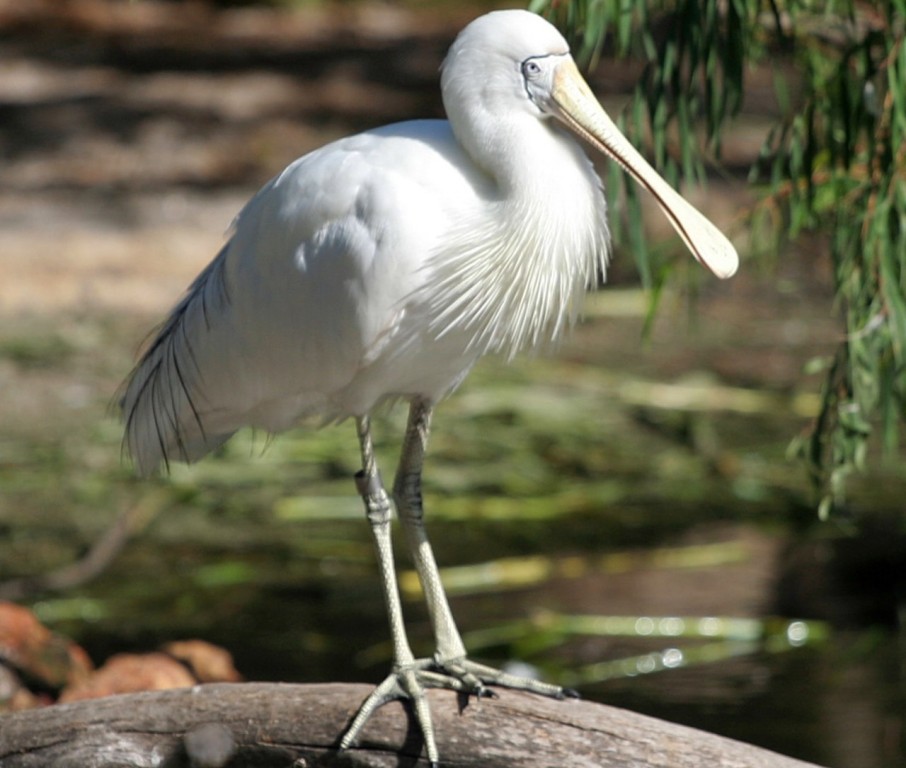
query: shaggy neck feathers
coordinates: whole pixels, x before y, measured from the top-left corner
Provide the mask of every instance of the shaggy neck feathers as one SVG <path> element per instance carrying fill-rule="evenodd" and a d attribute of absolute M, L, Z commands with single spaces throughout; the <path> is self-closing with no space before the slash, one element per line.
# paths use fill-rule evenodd
<path fill-rule="evenodd" d="M 498 352 L 510 357 L 522 350 L 550 345 L 576 320 L 586 290 L 594 285 L 606 266 L 609 242 L 606 220 L 606 207 L 599 180 L 580 147 L 547 122 L 533 120 L 528 141 L 525 130 L 520 131 L 519 153 L 499 152 L 509 160 L 506 166 L 493 167 L 493 154 L 486 154 L 484 165 L 490 169 L 499 197 L 482 217 L 463 222 L 445 243 L 442 251 L 433 260 L 435 277 L 428 292 L 432 297 L 432 333 L 439 336 L 458 331 L 470 335 L 469 350 L 479 353 Z M 543 167 L 538 168 L 537 157 L 547 158 Z"/>

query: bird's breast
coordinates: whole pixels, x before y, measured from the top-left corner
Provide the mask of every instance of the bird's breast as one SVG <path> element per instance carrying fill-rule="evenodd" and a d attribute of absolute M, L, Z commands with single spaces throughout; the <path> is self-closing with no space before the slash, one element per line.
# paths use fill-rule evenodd
<path fill-rule="evenodd" d="M 563 154 L 553 166 L 535 169 L 521 183 L 511 184 L 495 199 L 486 199 L 472 211 L 450 222 L 448 228 L 435 243 L 427 263 L 431 269 L 418 297 L 424 302 L 431 332 L 438 338 L 453 334 L 467 339 L 467 348 L 481 353 L 498 352 L 511 356 L 528 348 L 538 348 L 555 342 L 576 318 L 586 292 L 605 271 L 609 247 L 606 206 L 600 181 L 581 149 L 570 142 L 560 148 Z"/>

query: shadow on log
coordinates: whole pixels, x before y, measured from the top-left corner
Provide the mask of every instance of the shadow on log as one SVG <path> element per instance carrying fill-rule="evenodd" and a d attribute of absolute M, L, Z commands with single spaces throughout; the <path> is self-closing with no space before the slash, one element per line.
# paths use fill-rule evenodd
<path fill-rule="evenodd" d="M 337 684 L 304 685 L 250 683 L 201 685 L 194 688 L 122 695 L 0 716 L 0 767 L 12 768 L 125 768 L 129 766 L 172 768 L 275 767 L 411 768 L 426 765 L 421 738 L 406 708 L 396 702 L 383 707 L 367 725 L 359 746 L 341 754 L 334 749 L 340 733 L 370 689 L 363 685 Z M 612 768 L 805 768 L 808 764 L 738 742 L 604 705 L 572 700 L 554 701 L 518 692 L 498 690 L 498 698 L 464 702 L 454 692 L 429 691 L 443 766 L 480 766 L 484 768 L 556 766 Z"/>

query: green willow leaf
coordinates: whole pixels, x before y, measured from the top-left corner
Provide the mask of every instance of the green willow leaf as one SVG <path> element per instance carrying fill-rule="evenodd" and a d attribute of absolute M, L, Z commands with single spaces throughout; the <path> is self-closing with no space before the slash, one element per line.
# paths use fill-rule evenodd
<path fill-rule="evenodd" d="M 549 0 L 533 5 L 566 22 L 570 34 L 594 32 L 599 47 L 609 33 L 617 56 L 637 56 L 644 70 L 627 111 L 630 139 L 653 155 L 653 162 L 669 181 L 703 179 L 705 150 L 719 158 L 722 132 L 742 105 L 743 77 L 750 62 L 775 67 L 774 82 L 779 118 L 770 128 L 748 178 L 760 200 L 752 207 L 752 238 L 760 257 L 775 262 L 781 241 L 818 233 L 813 243 L 824 249 L 832 271 L 843 340 L 825 374 L 819 413 L 809 434 L 796 441 L 796 453 L 802 457 L 819 493 L 821 515 L 828 515 L 842 500 L 848 478 L 864 465 L 875 429 L 888 447 L 896 444 L 897 430 L 906 416 L 906 42 L 906 0 L 866 3 L 853 0 Z M 646 287 L 663 286 L 664 272 L 652 266 L 643 240 L 637 192 L 619 175 L 619 197 L 624 200 L 630 242 Z"/>

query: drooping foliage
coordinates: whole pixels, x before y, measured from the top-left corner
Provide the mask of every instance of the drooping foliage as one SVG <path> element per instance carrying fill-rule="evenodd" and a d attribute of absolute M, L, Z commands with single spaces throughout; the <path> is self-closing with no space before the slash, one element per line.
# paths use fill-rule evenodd
<path fill-rule="evenodd" d="M 842 499 L 847 477 L 865 464 L 870 442 L 877 434 L 886 448 L 894 450 L 906 410 L 906 44 L 906 0 L 645 0 L 535 0 L 530 7 L 548 16 L 570 37 L 581 60 L 593 66 L 602 53 L 640 59 L 644 68 L 633 98 L 622 117 L 622 126 L 635 141 L 647 145 L 653 162 L 672 182 L 704 180 L 706 164 L 719 159 L 722 130 L 742 106 L 747 65 L 774 67 L 779 114 L 748 177 L 757 198 L 748 223 L 756 234 L 749 258 L 768 257 L 789 242 L 793 258 L 797 239 L 808 235 L 821 244 L 832 269 L 841 327 L 840 345 L 828 359 L 809 362 L 825 371 L 820 410 L 809 430 L 793 442 L 820 493 L 819 511 L 823 517 Z M 665 272 L 642 237 L 638 204 L 633 188 L 616 172 L 610 186 L 627 198 L 627 234 L 644 280 L 657 294 Z"/>

